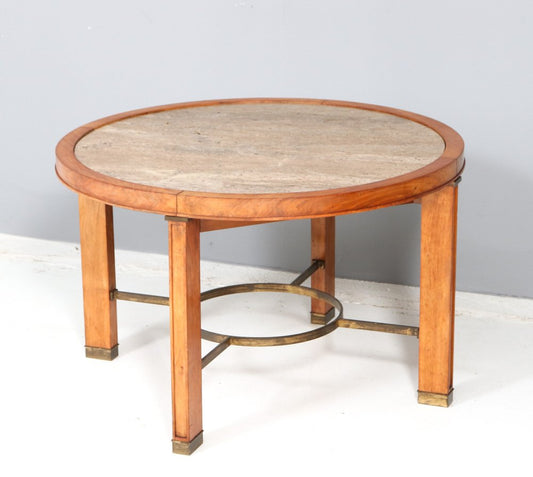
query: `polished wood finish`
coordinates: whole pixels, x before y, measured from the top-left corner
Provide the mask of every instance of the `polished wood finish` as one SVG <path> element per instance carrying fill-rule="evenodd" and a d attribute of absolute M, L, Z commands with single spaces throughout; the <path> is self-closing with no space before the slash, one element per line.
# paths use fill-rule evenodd
<path fill-rule="evenodd" d="M 437 121 L 417 114 L 381 106 L 339 101 L 300 99 L 255 98 L 251 99 L 219 100 L 161 106 L 124 113 L 95 121 L 77 129 L 63 138 L 56 148 L 56 169 L 59 177 L 66 185 L 76 191 L 112 205 L 164 214 L 214 220 L 228 220 L 249 222 L 322 217 L 351 213 L 411 202 L 421 196 L 444 185 L 457 177 L 464 166 L 463 153 L 463 141 L 457 133 L 447 126 Z M 174 190 L 133 183 L 107 176 L 91 170 L 79 161 L 75 153 L 76 144 L 86 135 L 99 128 L 127 118 L 177 109 L 205 107 L 216 105 L 257 104 L 263 103 L 321 105 L 358 109 L 393 115 L 421 124 L 437 132 L 445 142 L 445 148 L 440 157 L 430 164 L 412 172 L 367 184 L 316 191 L 270 194 L 251 194 L 217 193 L 183 190 Z"/>
<path fill-rule="evenodd" d="M 272 221 L 250 222 L 239 221 L 217 220 L 200 220 L 200 228 L 201 232 L 205 232 L 241 227 L 266 223 L 270 223 Z"/>
<path fill-rule="evenodd" d="M 420 313 L 419 338 L 419 391 L 447 396 L 451 393 L 453 385 L 454 308 L 455 300 L 455 280 L 457 217 L 457 200 L 458 188 L 451 184 L 422 198 L 421 229 Z"/>
<path fill-rule="evenodd" d="M 311 260 L 322 260 L 325 266 L 316 271 L 311 278 L 311 287 L 325 292 L 333 296 L 335 295 L 335 217 L 329 217 L 325 218 L 311 219 Z M 311 299 L 311 322 L 317 324 L 325 324 L 334 308 L 323 300 Z"/>
<path fill-rule="evenodd" d="M 132 184 L 105 176 L 87 168 L 76 159 L 74 152 L 77 141 L 93 129 L 84 126 L 66 135 L 58 144 L 56 148 L 56 173 L 61 181 L 72 190 L 76 192 L 110 204 L 141 211 L 176 215 L 176 192 L 145 186 Z"/>
<path fill-rule="evenodd" d="M 200 254 L 199 250 L 200 223 L 196 220 L 171 220 L 167 223 L 169 227 L 170 319 L 172 393 L 173 425 L 173 440 L 186 443 L 198 442 L 197 436 L 202 432 L 202 388 L 201 373 L 202 367 L 201 350 L 200 303 Z M 192 448 L 184 443 L 173 447 L 175 451 L 185 449 L 184 453 Z"/>
<path fill-rule="evenodd" d="M 87 348 L 87 357 L 112 360 L 118 353 L 116 302 L 110 298 L 110 292 L 116 288 L 115 276 L 113 221 L 112 207 L 101 202 L 79 195 L 80 237 L 85 325 L 85 340 Z"/>
<path fill-rule="evenodd" d="M 311 258 L 326 263 L 312 277 L 312 287 L 334 295 L 335 257 L 335 216 L 414 202 L 420 203 L 422 208 L 419 351 L 419 403 L 450 405 L 453 381 L 453 352 L 457 194 L 456 181 L 464 168 L 463 141 L 455 131 L 438 121 L 412 113 L 375 105 L 327 100 L 255 98 L 209 101 L 168 105 L 128 112 L 94 121 L 71 132 L 60 141 L 56 150 L 56 171 L 61 181 L 80 195 L 80 221 L 87 356 L 111 360 L 117 353 L 116 301 L 109 295 L 115 288 L 112 205 L 166 215 L 169 229 L 170 317 L 173 429 L 173 452 L 189 454 L 202 443 L 202 412 L 199 236 L 201 232 L 282 220 L 311 219 Z M 83 138 L 101 128 L 123 120 L 161 112 L 214 106 L 255 104 L 304 105 L 351 108 L 394 116 L 425 126 L 438 134 L 442 140 L 442 154 L 419 169 L 397 175 L 394 168 L 381 180 L 362 182 L 360 177 L 352 176 L 354 185 L 310 188 L 301 191 L 269 193 L 263 182 L 257 193 L 238 193 L 230 187 L 218 192 L 161 187 L 148 183 L 136 183 L 98 172 L 83 164 L 76 155 L 76 147 Z M 415 334 L 413 326 L 400 330 L 392 326 L 344 319 L 340 326 Z M 322 301 L 312 300 L 312 321 L 326 322 L 332 307 Z M 159 174 L 180 174 L 171 169 L 155 171 Z M 104 148 L 97 156 L 98 161 L 106 157 Z M 99 148 L 105 144 L 96 142 L 92 145 Z M 305 173 L 297 178 L 305 183 Z M 343 138 L 345 133 L 331 137 Z M 156 297 L 158 304 L 166 301 Z"/>

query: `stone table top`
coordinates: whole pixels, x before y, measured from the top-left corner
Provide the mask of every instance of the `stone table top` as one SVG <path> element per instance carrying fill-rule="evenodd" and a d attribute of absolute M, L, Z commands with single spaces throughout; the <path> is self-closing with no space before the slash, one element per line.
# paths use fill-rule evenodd
<path fill-rule="evenodd" d="M 252 103 L 229 103 L 154 112 L 116 121 L 98 128 L 81 138 L 75 146 L 75 157 L 86 167 L 101 174 L 132 183 L 167 189 L 216 193 L 257 194 L 303 192 L 349 187 L 375 182 L 407 174 L 430 164 L 439 158 L 445 149 L 444 140 L 434 130 L 417 122 L 388 113 L 349 107 L 318 104 Z"/>

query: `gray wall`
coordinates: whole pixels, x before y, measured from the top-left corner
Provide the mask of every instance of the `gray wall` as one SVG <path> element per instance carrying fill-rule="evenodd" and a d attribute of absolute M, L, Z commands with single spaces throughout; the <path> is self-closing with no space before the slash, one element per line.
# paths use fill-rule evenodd
<path fill-rule="evenodd" d="M 85 122 L 112 113 L 150 105 L 198 99 L 255 96 L 290 96 L 341 99 L 388 105 L 435 117 L 457 129 L 466 141 L 467 167 L 460 190 L 458 289 L 533 297 L 532 183 L 533 83 L 533 3 L 529 0 L 448 0 L 442 3 L 423 0 L 278 0 L 144 1 L 1 0 L 0 5 L 0 148 L 2 164 L 0 195 L 0 232 L 77 242 L 77 207 L 75 195 L 59 184 L 53 173 L 53 146 L 64 133 Z M 338 219 L 338 275 L 398 283 L 418 283 L 419 206 L 407 206 Z M 307 266 L 308 222 L 295 222 L 204 234 L 201 252 L 204 258 L 296 269 Z M 166 225 L 160 217 L 118 210 L 116 217 L 118 247 L 162 252 L 166 250 Z"/>

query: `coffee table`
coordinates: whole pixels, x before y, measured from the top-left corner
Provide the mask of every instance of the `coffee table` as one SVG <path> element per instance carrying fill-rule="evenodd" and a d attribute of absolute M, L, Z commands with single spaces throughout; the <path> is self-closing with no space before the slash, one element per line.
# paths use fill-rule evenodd
<path fill-rule="evenodd" d="M 339 327 L 382 331 L 415 336 L 419 338 L 419 369 L 418 402 L 447 407 L 452 398 L 457 196 L 457 187 L 464 164 L 462 139 L 454 130 L 435 120 L 412 113 L 374 105 L 325 100 L 257 98 L 172 104 L 124 113 L 94 121 L 67 134 L 57 145 L 56 173 L 64 184 L 79 194 L 80 232 L 86 347 L 86 357 L 111 360 L 118 356 L 116 302 L 122 299 L 170 306 L 170 321 L 173 427 L 173 452 L 190 455 L 202 442 L 202 368 L 230 346 L 269 346 L 296 343 L 326 335 Z M 421 204 L 420 326 L 416 327 L 356 320 L 343 317 L 342 305 L 335 297 L 335 216 L 409 203 Z M 200 232 L 292 219 L 311 219 L 311 265 L 290 284 L 262 283 L 237 285 L 200 293 Z M 116 206 L 164 215 L 169 225 L 169 297 L 164 297 L 116 290 L 112 209 Z M 317 325 L 313 330 L 288 336 L 268 337 L 230 336 L 201 329 L 200 301 L 231 294 L 248 292 L 294 293 L 311 297 L 311 321 Z M 201 358 L 201 338 L 219 343 L 211 352 Z M 311 287 L 301 285 L 310 277 Z"/>

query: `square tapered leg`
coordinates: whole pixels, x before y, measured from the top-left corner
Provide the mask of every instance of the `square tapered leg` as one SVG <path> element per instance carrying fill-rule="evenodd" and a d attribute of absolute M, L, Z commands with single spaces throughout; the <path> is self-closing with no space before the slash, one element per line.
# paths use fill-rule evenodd
<path fill-rule="evenodd" d="M 200 222 L 196 220 L 168 218 L 169 224 L 170 313 L 171 363 L 173 423 L 173 452 L 183 454 L 191 454 L 202 442 L 202 374 L 200 311 Z"/>
<path fill-rule="evenodd" d="M 457 199 L 458 187 L 449 185 L 422 198 L 421 241 L 420 308 L 419 349 L 419 403 L 448 407 L 451 402 L 453 386 L 454 316 L 457 218 Z"/>
<path fill-rule="evenodd" d="M 311 277 L 311 287 L 325 292 L 333 296 L 335 293 L 335 217 L 311 219 L 311 256 L 312 260 L 319 260 L 324 263 L 324 267 L 317 270 Z M 326 324 L 334 313 L 334 308 L 323 300 L 311 299 L 311 322 L 315 324 Z"/>
<path fill-rule="evenodd" d="M 80 244 L 81 252 L 85 331 L 86 356 L 91 358 L 111 360 L 118 356 L 117 317 L 116 302 L 111 299 L 111 291 L 115 289 L 115 269 L 113 219 L 112 207 L 101 202 L 79 195 L 80 230 Z"/>

